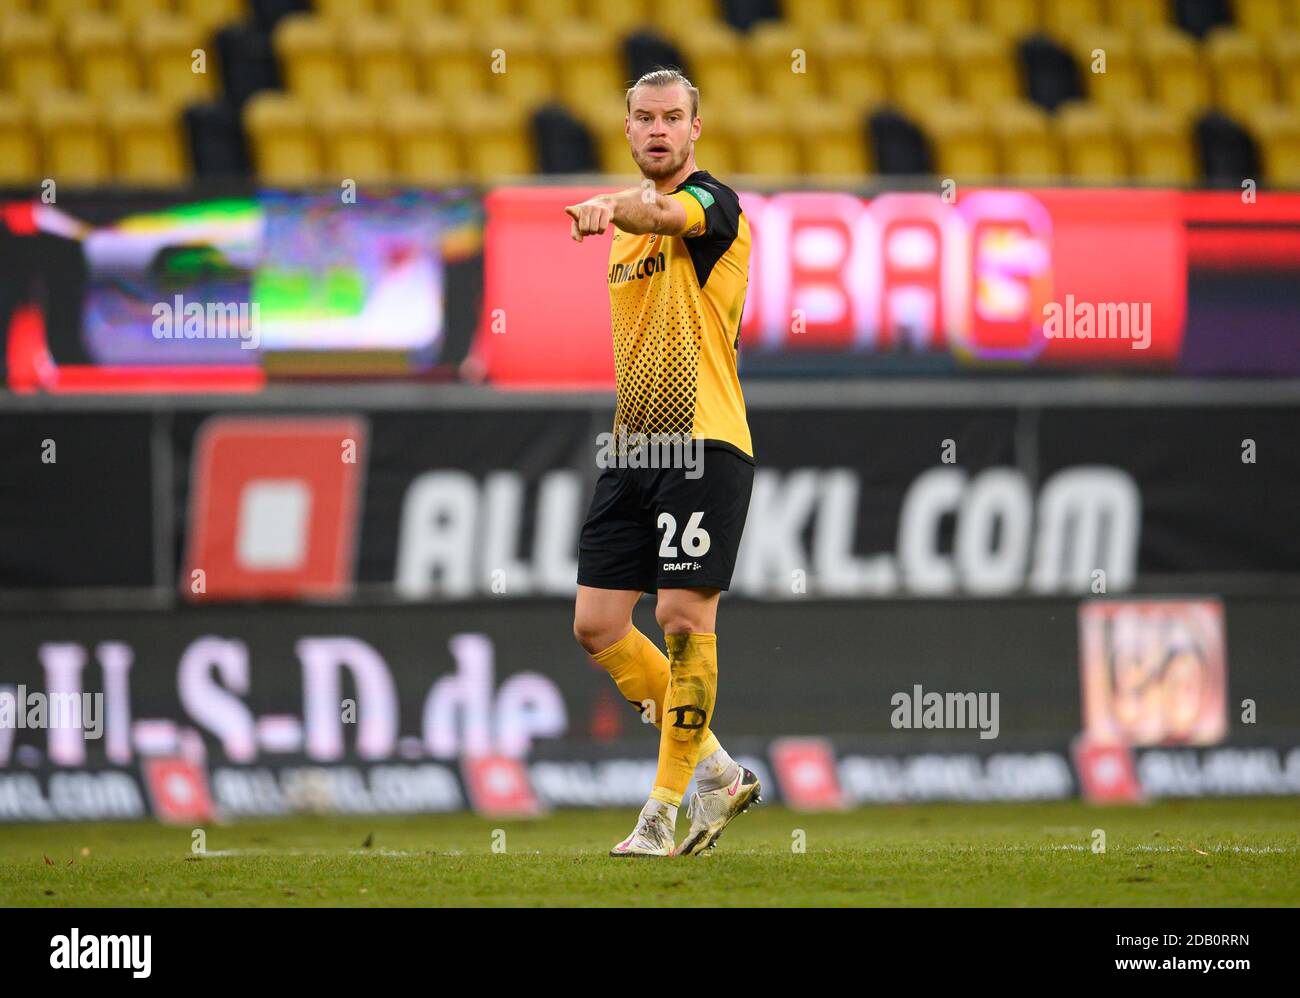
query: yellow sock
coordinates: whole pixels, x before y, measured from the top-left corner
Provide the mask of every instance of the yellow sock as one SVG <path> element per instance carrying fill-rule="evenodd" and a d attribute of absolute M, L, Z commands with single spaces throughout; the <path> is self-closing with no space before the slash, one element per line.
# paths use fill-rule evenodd
<path fill-rule="evenodd" d="M 661 730 L 659 758 L 655 787 L 650 796 L 666 803 L 679 805 L 709 733 L 708 724 L 712 717 L 716 696 L 717 674 L 716 635 L 711 633 L 666 634 L 669 657 L 669 681 L 665 699 L 664 723 Z"/>
<path fill-rule="evenodd" d="M 645 717 L 647 711 L 652 711 L 649 716 L 656 727 L 661 728 L 665 698 L 670 676 L 669 660 L 660 648 L 634 626 L 630 632 L 616 643 L 592 656 L 594 660 L 609 672 L 625 699 Z M 715 735 L 706 728 L 704 738 L 699 750 L 698 758 L 705 758 L 721 746 Z"/>

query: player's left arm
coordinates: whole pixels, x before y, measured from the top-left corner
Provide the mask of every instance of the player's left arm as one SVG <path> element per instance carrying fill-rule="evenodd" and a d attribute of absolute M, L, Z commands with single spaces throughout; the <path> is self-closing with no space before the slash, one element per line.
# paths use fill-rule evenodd
<path fill-rule="evenodd" d="M 564 208 L 571 219 L 571 237 L 580 243 L 585 236 L 603 233 L 611 223 L 621 230 L 632 234 L 655 233 L 672 236 L 681 235 L 690 227 L 689 208 L 677 195 L 663 195 L 648 187 L 637 187 L 618 192 L 598 195 L 586 201 Z"/>

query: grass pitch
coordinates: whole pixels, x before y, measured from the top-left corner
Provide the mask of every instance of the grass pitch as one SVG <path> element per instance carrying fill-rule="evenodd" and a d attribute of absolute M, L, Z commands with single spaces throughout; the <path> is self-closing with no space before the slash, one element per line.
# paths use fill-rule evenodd
<path fill-rule="evenodd" d="M 1294 906 L 1300 904 L 1300 800 L 1296 799 L 1238 799 L 1099 808 L 1076 802 L 1006 805 L 957 804 L 873 807 L 836 815 L 808 815 L 762 804 L 736 819 L 711 855 L 663 860 L 611 859 L 605 853 L 631 829 L 637 810 L 562 812 L 534 821 L 495 822 L 468 816 L 300 818 L 207 826 L 205 855 L 191 852 L 191 830 L 148 823 L 0 826 L 0 904 L 7 906 L 645 906 L 650 905 L 875 906 Z M 1105 852 L 1093 852 L 1094 829 L 1105 831 Z"/>

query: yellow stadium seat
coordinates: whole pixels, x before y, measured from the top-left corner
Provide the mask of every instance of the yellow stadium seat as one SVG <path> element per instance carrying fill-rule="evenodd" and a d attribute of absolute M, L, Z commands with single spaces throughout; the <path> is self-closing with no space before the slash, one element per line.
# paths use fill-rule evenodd
<path fill-rule="evenodd" d="M 1170 5 L 1168 0 L 1109 0 L 1107 7 L 1107 23 L 1115 28 L 1130 29 L 1155 27 L 1170 24 Z"/>
<path fill-rule="evenodd" d="M 657 31 L 675 42 L 679 42 L 683 36 L 698 30 L 710 30 L 724 25 L 720 15 L 720 3 L 713 0 L 651 0 L 646 10 L 650 17 L 648 24 Z"/>
<path fill-rule="evenodd" d="M 21 100 L 9 95 L 0 95 L 0 185 L 25 185 L 40 179 L 40 152 L 27 110 Z"/>
<path fill-rule="evenodd" d="M 350 59 L 352 76 L 357 90 L 374 98 L 379 98 L 394 94 L 412 92 L 418 88 L 415 65 L 407 45 L 407 34 L 396 19 L 374 17 L 358 19 L 349 23 L 342 35 L 344 50 Z"/>
<path fill-rule="evenodd" d="M 848 0 L 846 12 L 850 21 L 869 31 L 907 23 L 911 21 L 908 0 L 869 0 L 865 2 L 858 0 Z"/>
<path fill-rule="evenodd" d="M 1071 101 L 1059 108 L 1053 119 L 1064 158 L 1065 169 L 1074 180 L 1092 184 L 1113 184 L 1125 182 L 1130 174 L 1127 151 L 1111 113 L 1099 105 L 1081 101 Z"/>
<path fill-rule="evenodd" d="M 784 5 L 784 14 L 789 23 L 806 30 L 820 33 L 828 25 L 838 25 L 845 21 L 845 5 L 838 0 L 802 0 L 796 3 L 788 3 Z"/>
<path fill-rule="evenodd" d="M 451 18 L 465 22 L 474 27 L 480 27 L 511 18 L 515 15 L 513 0 L 447 0 L 446 13 Z"/>
<path fill-rule="evenodd" d="M 0 68 L 4 72 L 4 88 L 26 98 L 37 98 L 48 92 L 63 90 L 68 82 L 63 58 L 56 45 L 57 27 L 54 21 L 20 13 L 9 13 L 0 22 Z"/>
<path fill-rule="evenodd" d="M 393 158 L 394 178 L 398 183 L 435 186 L 456 184 L 463 178 L 458 142 L 448 120 L 451 112 L 431 98 L 413 95 L 399 95 L 389 102 L 385 119 L 389 132 Z"/>
<path fill-rule="evenodd" d="M 179 118 L 172 102 L 155 95 L 134 93 L 120 93 L 106 105 L 105 119 L 112 141 L 116 179 L 120 183 L 144 186 L 173 185 L 183 182 L 189 174 L 188 158 Z"/>
<path fill-rule="evenodd" d="M 1056 37 L 1058 41 L 1069 40 L 1075 33 L 1103 24 L 1106 20 L 1102 0 L 1050 0 L 1043 5 L 1043 26 L 1046 31 Z"/>
<path fill-rule="evenodd" d="M 1135 104 L 1117 110 L 1118 125 L 1128 147 L 1133 179 L 1159 185 L 1186 185 L 1196 181 L 1199 171 L 1193 155 L 1188 118 L 1169 108 L 1146 104 Z"/>
<path fill-rule="evenodd" d="M 854 106 L 825 100 L 811 100 L 802 106 L 794 116 L 793 129 L 799 140 L 799 148 L 802 155 L 802 172 L 809 176 L 831 178 L 860 179 L 871 171 L 869 151 L 865 140 L 863 116 Z"/>
<path fill-rule="evenodd" d="M 33 10 L 47 17 L 64 27 L 81 18 L 103 13 L 106 5 L 100 0 L 40 0 L 32 5 Z"/>
<path fill-rule="evenodd" d="M 470 26 L 460 21 L 440 18 L 422 22 L 413 27 L 413 49 L 424 89 L 444 100 L 451 101 L 465 94 L 479 94 L 483 91 L 488 64 L 487 54 L 480 52 L 474 43 Z"/>
<path fill-rule="evenodd" d="M 846 25 L 833 25 L 825 28 L 818 37 L 817 50 L 825 61 L 823 79 L 826 92 L 832 99 L 860 111 L 885 100 L 888 92 L 886 71 L 882 63 L 874 54 L 868 34 L 861 27 Z"/>
<path fill-rule="evenodd" d="M 272 42 L 283 68 L 286 87 L 297 94 L 314 99 L 349 89 L 348 68 L 340 48 L 339 30 L 337 24 L 321 16 L 300 13 L 289 15 L 280 20 L 273 31 Z"/>
<path fill-rule="evenodd" d="M 531 174 L 536 171 L 536 159 L 532 137 L 523 107 L 496 97 L 479 97 L 465 100 L 457 106 L 458 114 L 455 120 L 461 144 L 462 157 L 469 175 L 474 181 L 482 183 Z"/>
<path fill-rule="evenodd" d="M 690 68 L 693 82 L 701 91 L 701 101 L 716 107 L 723 107 L 754 90 L 749 64 L 745 56 L 743 38 L 731 28 L 718 25 L 708 25 L 682 35 L 679 42 L 682 53 Z"/>
<path fill-rule="evenodd" d="M 344 26 L 349 25 L 359 17 L 373 16 L 378 13 L 376 0 L 313 0 L 312 7 L 318 15 Z"/>
<path fill-rule="evenodd" d="M 389 133 L 383 122 L 381 109 L 365 97 L 353 95 L 339 95 L 311 106 L 310 116 L 322 150 L 324 171 L 333 187 L 348 179 L 358 184 L 382 184 L 392 182 L 393 172 L 389 144 Z"/>
<path fill-rule="evenodd" d="M 1272 67 L 1265 59 L 1263 46 L 1258 38 L 1230 28 L 1219 27 L 1210 32 L 1205 41 L 1204 52 L 1213 74 L 1216 104 L 1234 116 L 1243 116 L 1256 106 L 1272 103 L 1275 98 Z"/>
<path fill-rule="evenodd" d="M 265 183 L 291 185 L 316 184 L 322 177 L 321 151 L 315 134 L 310 124 L 307 104 L 302 98 L 279 92 L 263 91 L 250 98 L 244 109 L 245 129 L 250 138 L 252 157 L 258 177 Z"/>
<path fill-rule="evenodd" d="M 1174 110 L 1191 113 L 1204 109 L 1210 103 L 1210 80 L 1206 65 L 1201 61 L 1196 45 L 1189 36 L 1175 28 L 1155 28 L 1144 32 L 1135 40 L 1137 53 L 1145 60 L 1150 89 L 1154 102 Z"/>
<path fill-rule="evenodd" d="M 177 11 L 189 20 L 197 22 L 210 34 L 220 28 L 238 22 L 247 16 L 246 0 L 175 0 Z"/>
<path fill-rule="evenodd" d="M 612 3 L 605 0 L 586 0 L 582 16 L 615 35 L 621 37 L 642 26 L 650 23 L 651 19 L 648 13 L 650 5 L 648 0 L 622 0 Z"/>
<path fill-rule="evenodd" d="M 212 95 L 217 87 L 218 69 L 215 55 L 205 43 L 205 31 L 198 23 L 174 16 L 161 15 L 141 21 L 133 33 L 139 62 L 143 69 L 146 88 L 156 95 L 178 105 L 204 99 Z M 204 49 L 203 72 L 195 72 L 195 59 L 192 53 L 197 49 Z"/>
<path fill-rule="evenodd" d="M 977 16 L 977 5 L 975 0 L 927 0 L 916 5 L 914 9 L 916 22 L 938 33 L 959 31 L 961 26 L 975 21 Z"/>
<path fill-rule="evenodd" d="M 34 105 L 34 113 L 43 148 L 42 168 L 46 176 L 73 187 L 106 183 L 112 176 L 110 148 L 93 100 L 83 95 L 68 93 L 48 93 Z"/>
<path fill-rule="evenodd" d="M 445 17 L 446 4 L 441 0 L 385 0 L 379 4 L 379 12 L 396 18 L 408 26 L 416 26 L 420 21 Z"/>
<path fill-rule="evenodd" d="M 1081 79 L 1089 98 L 1099 103 L 1114 107 L 1134 102 L 1146 102 L 1147 90 L 1144 71 L 1133 50 L 1133 46 L 1127 32 L 1111 28 L 1097 28 L 1082 33 L 1066 42 L 1079 67 Z"/>
<path fill-rule="evenodd" d="M 755 26 L 750 32 L 748 48 L 753 76 L 767 96 L 792 106 L 817 97 L 821 91 L 820 82 L 826 56 L 816 44 L 816 35 L 810 30 L 775 21 L 767 21 Z"/>
<path fill-rule="evenodd" d="M 1294 106 L 1271 104 L 1253 108 L 1248 117 L 1249 127 L 1257 140 L 1267 181 L 1272 185 L 1286 187 L 1300 187 L 1300 118 Z"/>
<path fill-rule="evenodd" d="M 1056 182 L 1064 173 L 1064 164 L 1058 136 L 1052 127 L 1048 115 L 1038 105 L 1025 101 L 1011 101 L 988 108 L 987 118 L 991 131 L 998 143 L 1001 176 L 1025 184 L 1048 184 Z"/>
<path fill-rule="evenodd" d="M 105 101 L 119 93 L 139 89 L 139 75 L 133 51 L 129 46 L 126 25 L 114 17 L 88 14 L 70 21 L 65 28 L 65 41 L 69 62 L 75 71 L 81 91 L 98 100 Z"/>
<path fill-rule="evenodd" d="M 530 110 L 553 99 L 555 89 L 549 59 L 542 38 L 541 30 L 526 22 L 511 19 L 496 22 L 480 27 L 478 35 L 478 50 L 487 68 L 488 93 Z"/>
<path fill-rule="evenodd" d="M 1268 39 L 1277 33 L 1298 26 L 1292 19 L 1295 15 L 1294 4 L 1286 0 L 1235 0 L 1233 6 L 1236 24 L 1241 30 L 1262 40 Z"/>
<path fill-rule="evenodd" d="M 982 0 L 980 8 L 980 20 L 991 29 L 1013 41 L 1033 33 L 1041 28 L 1042 22 L 1038 0 Z"/>
<path fill-rule="evenodd" d="M 717 118 L 704 120 L 701 137 L 696 144 L 695 154 L 697 167 L 720 177 L 729 176 L 739 169 L 734 148 L 726 130 Z M 624 160 L 631 169 L 636 170 L 629 153 L 624 151 Z"/>
<path fill-rule="evenodd" d="M 578 0 L 519 0 L 519 13 L 524 20 L 537 26 L 548 28 L 556 24 L 577 19 L 581 12 Z"/>
<path fill-rule="evenodd" d="M 548 32 L 545 40 L 560 98 L 571 107 L 577 108 L 595 95 L 620 94 L 626 87 L 624 67 L 614 36 L 598 25 L 590 22 L 566 21 L 556 23 Z"/>
<path fill-rule="evenodd" d="M 1018 96 L 1022 92 L 1018 63 L 1008 39 L 987 28 L 957 25 L 948 35 L 941 49 L 948 59 L 952 78 L 959 90 L 959 97 L 981 106 L 1002 102 Z"/>
<path fill-rule="evenodd" d="M 934 167 L 938 175 L 964 183 L 984 182 L 996 177 L 999 171 L 996 143 L 990 135 L 985 115 L 981 109 L 970 103 L 958 101 L 940 101 L 917 109 L 917 117 L 930 140 L 934 155 Z"/>
<path fill-rule="evenodd" d="M 940 58 L 934 37 L 928 31 L 908 26 L 901 26 L 882 31 L 876 40 L 881 60 L 889 70 L 890 99 L 905 109 L 917 110 L 929 104 L 946 102 L 951 96 L 948 69 Z"/>
<path fill-rule="evenodd" d="M 624 129 L 625 113 L 625 102 L 622 96 L 606 92 L 589 94 L 587 99 L 571 106 L 575 115 L 590 131 L 595 139 L 597 156 L 602 172 L 612 174 L 625 174 L 635 170 Z M 704 134 L 708 134 L 708 122 L 704 128 Z"/>
<path fill-rule="evenodd" d="M 1268 49 L 1270 60 L 1274 68 L 1282 102 L 1300 107 L 1300 31 L 1278 32 L 1268 43 Z"/>
<path fill-rule="evenodd" d="M 735 156 L 733 166 L 739 172 L 763 177 L 774 182 L 788 180 L 800 173 L 799 143 L 791 130 L 792 116 L 781 103 L 764 98 L 754 97 L 733 103 L 724 121 L 714 121 L 714 126 L 729 134 Z"/>
<path fill-rule="evenodd" d="M 133 26 L 140 25 L 155 17 L 166 17 L 174 14 L 170 0 L 107 0 L 105 10 L 118 19 Z"/>

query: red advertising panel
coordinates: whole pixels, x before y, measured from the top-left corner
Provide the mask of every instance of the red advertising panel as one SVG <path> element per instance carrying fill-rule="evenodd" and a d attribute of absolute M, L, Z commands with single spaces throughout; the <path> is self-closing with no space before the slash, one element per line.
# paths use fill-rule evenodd
<path fill-rule="evenodd" d="M 753 231 L 749 289 L 742 325 L 742 343 L 751 353 L 834 354 L 887 358 L 900 356 L 977 368 L 1176 367 L 1182 351 L 1187 312 L 1188 238 L 1186 215 L 1202 207 L 1179 192 L 1136 190 L 974 190 L 949 200 L 937 193 L 885 193 L 872 198 L 833 192 L 745 193 L 740 197 Z M 589 189 L 503 188 L 488 196 L 484 307 L 476 349 L 490 380 L 503 385 L 612 385 L 612 368 L 606 275 L 608 240 L 571 241 L 564 206 L 591 195 Z"/>

